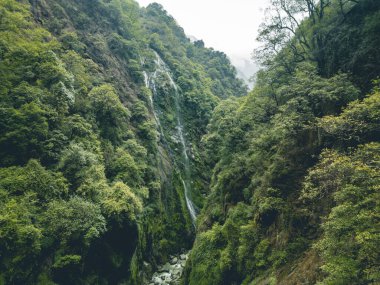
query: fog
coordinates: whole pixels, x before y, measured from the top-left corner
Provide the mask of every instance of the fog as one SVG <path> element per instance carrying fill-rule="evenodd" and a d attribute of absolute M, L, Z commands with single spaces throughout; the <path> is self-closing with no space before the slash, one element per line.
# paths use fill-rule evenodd
<path fill-rule="evenodd" d="M 206 46 L 225 52 L 234 64 L 242 74 L 242 77 L 248 78 L 252 76 L 256 69 L 257 69 L 251 58 L 253 49 L 259 45 L 256 41 L 257 33 L 260 23 L 263 21 L 265 8 L 269 5 L 269 0 L 236 0 L 232 1 L 226 0 L 160 0 L 156 1 L 144 0 L 138 0 L 141 6 L 146 6 L 150 3 L 156 2 L 161 4 L 169 14 L 175 18 L 179 25 L 183 27 L 187 35 L 204 41 Z"/>

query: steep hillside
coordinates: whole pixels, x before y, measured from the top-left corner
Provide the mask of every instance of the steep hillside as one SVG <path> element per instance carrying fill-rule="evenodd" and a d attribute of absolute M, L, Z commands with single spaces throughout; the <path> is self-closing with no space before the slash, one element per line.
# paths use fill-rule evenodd
<path fill-rule="evenodd" d="M 211 192 L 199 217 L 197 236 L 187 269 L 184 285 L 239 284 L 378 284 L 380 280 L 379 222 L 380 126 L 379 68 L 380 2 L 368 0 L 358 1 L 280 1 L 273 0 L 269 20 L 261 26 L 259 39 L 264 44 L 255 54 L 264 67 L 258 74 L 255 89 L 246 97 L 221 101 L 214 111 L 204 139 L 206 161 L 212 170 Z M 305 10 L 309 17 L 299 22 Z"/>
<path fill-rule="evenodd" d="M 253 53 L 263 68 L 256 75 L 255 87 L 249 94 L 225 54 L 205 47 L 202 41 L 191 42 L 173 18 L 157 3 L 141 9 L 134 0 L 0 0 L 0 284 L 150 284 L 152 279 L 157 284 L 176 283 L 184 267 L 182 285 L 347 284 L 380 284 L 380 270 L 380 180 L 380 1 L 373 0 L 272 0 L 265 22 L 261 26 L 258 39 L 263 45 Z"/>
<path fill-rule="evenodd" d="M 224 54 L 190 43 L 183 31 L 159 4 L 142 9 L 133 1 L 29 1 L 0 0 L 0 167 L 0 284 L 142 284 L 157 264 L 166 261 L 169 255 L 191 247 L 194 236 L 193 217 L 202 206 L 206 180 L 201 174 L 204 166 L 199 157 L 199 141 L 205 130 L 213 109 L 220 99 L 237 94 L 244 95 L 245 88 Z M 209 68 L 212 61 L 217 62 L 214 69 Z"/>

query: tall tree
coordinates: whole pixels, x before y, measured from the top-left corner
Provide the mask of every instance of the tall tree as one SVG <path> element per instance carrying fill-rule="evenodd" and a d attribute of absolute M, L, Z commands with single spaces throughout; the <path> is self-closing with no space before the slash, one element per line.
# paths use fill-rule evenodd
<path fill-rule="evenodd" d="M 334 21 L 344 21 L 345 15 L 360 1 L 354 0 L 271 0 L 271 7 L 266 10 L 267 18 L 260 28 L 257 40 L 263 43 L 261 47 L 255 50 L 254 57 L 262 64 L 267 66 L 272 64 L 272 59 L 276 56 L 284 57 L 283 53 L 287 51 L 291 53 L 291 62 L 301 62 L 305 60 L 309 60 L 316 63 L 320 71 L 324 69 L 326 63 L 325 48 L 325 42 L 332 30 L 329 26 L 326 20 L 329 9 L 340 11 L 340 13 L 334 13 L 335 16 Z M 291 63 L 283 61 L 283 63 L 288 70 Z"/>

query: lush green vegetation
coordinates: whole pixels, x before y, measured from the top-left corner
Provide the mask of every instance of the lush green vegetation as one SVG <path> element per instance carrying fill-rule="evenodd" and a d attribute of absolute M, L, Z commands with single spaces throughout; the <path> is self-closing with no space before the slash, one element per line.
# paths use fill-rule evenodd
<path fill-rule="evenodd" d="M 378 78 L 380 6 L 378 1 L 281 1 L 273 0 L 271 9 L 273 13 L 261 27 L 259 38 L 264 45 L 254 53 L 264 67 L 257 75 L 255 88 L 247 97 L 222 101 L 215 109 L 208 128 L 208 133 L 203 137 L 204 151 L 211 177 L 209 195 L 198 222 L 198 232 L 184 284 L 376 284 L 380 283 L 379 250 L 375 247 L 379 242 L 379 169 L 380 109 Z M 297 20 L 306 11 L 309 17 L 302 21 Z"/>
<path fill-rule="evenodd" d="M 214 107 L 221 98 L 239 94 L 244 96 L 245 88 L 235 77 L 236 72 L 224 55 L 191 43 L 172 18 L 157 4 L 141 10 L 136 2 L 127 0 L 99 1 L 30 1 L 0 0 L 0 252 L 0 284 L 140 284 L 145 277 L 142 273 L 143 260 L 151 263 L 153 268 L 158 263 L 166 260 L 169 254 L 191 246 L 194 231 L 185 204 L 180 172 L 173 161 L 165 162 L 170 152 L 160 139 L 149 101 L 152 92 L 144 85 L 143 71 L 154 71 L 155 51 L 167 62 L 180 89 L 188 140 L 193 143 L 195 154 Z M 173 101 L 155 98 L 166 133 L 173 129 Z M 191 163 L 203 167 L 195 158 Z M 203 182 L 198 182 L 198 196 Z M 210 70 L 214 60 L 216 70 Z M 160 89 L 162 97 L 167 93 Z"/>
<path fill-rule="evenodd" d="M 380 280 L 380 208 L 379 204 L 380 118 L 380 2 L 376 0 L 272 0 L 271 13 L 260 28 L 259 39 L 263 45 L 254 53 L 263 68 L 256 76 L 255 89 L 248 94 L 225 54 L 205 47 L 202 41 L 191 42 L 172 17 L 157 3 L 141 9 L 134 0 L 102 0 L 94 1 L 56 0 L 34 1 L 0 0 L 0 284 L 143 284 L 158 264 L 168 260 L 169 255 L 191 247 L 195 240 L 183 281 L 187 285 L 249 284 L 378 284 Z M 192 198 L 200 211 L 195 232 L 186 206 L 183 177 L 191 180 Z M 179 126 L 187 143 L 186 162 L 178 133 Z"/>

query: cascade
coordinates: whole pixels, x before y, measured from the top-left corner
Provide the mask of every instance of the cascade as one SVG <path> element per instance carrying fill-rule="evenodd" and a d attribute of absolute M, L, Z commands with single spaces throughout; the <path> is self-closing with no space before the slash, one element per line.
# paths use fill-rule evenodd
<path fill-rule="evenodd" d="M 157 71 L 155 71 L 150 77 L 146 71 L 143 72 L 144 76 L 145 86 L 150 89 L 152 90 L 153 95 L 151 96 L 149 96 L 149 104 L 153 114 L 155 121 L 156 124 L 159 130 L 160 137 L 163 138 L 164 136 L 164 134 L 160 120 L 154 107 L 153 96 L 156 96 L 157 94 L 156 84 L 155 81 L 157 77 Z"/>
<path fill-rule="evenodd" d="M 181 174 L 180 178 L 183 185 L 185 197 L 186 205 L 193 223 L 194 228 L 197 215 L 197 210 L 191 198 L 191 168 L 188 153 L 187 143 L 184 134 L 184 128 L 180 104 L 180 94 L 178 88 L 171 75 L 168 67 L 161 58 L 158 53 L 154 51 L 156 58 L 155 60 L 156 70 L 151 73 L 144 71 L 144 79 L 146 87 L 152 90 L 152 96 L 149 96 L 149 103 L 157 126 L 159 130 L 161 140 L 163 141 L 167 148 L 169 147 L 166 141 L 163 129 L 158 115 L 154 106 L 154 98 L 158 95 L 156 83 L 157 84 L 158 75 L 163 74 L 169 79 L 170 85 L 174 92 L 174 102 L 176 121 L 176 133 L 182 148 L 181 158 L 183 167 L 183 177 Z M 172 153 L 170 149 L 167 150 Z"/>

